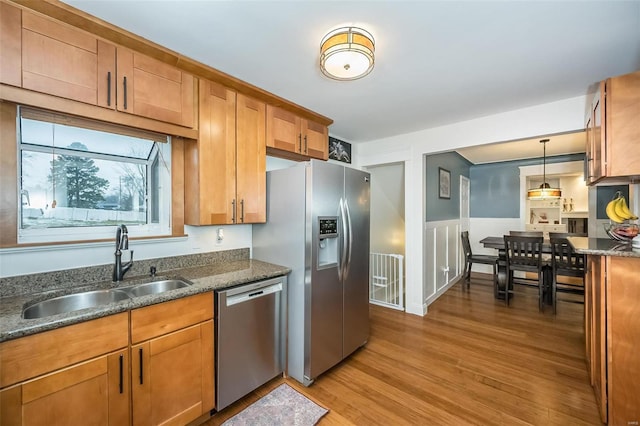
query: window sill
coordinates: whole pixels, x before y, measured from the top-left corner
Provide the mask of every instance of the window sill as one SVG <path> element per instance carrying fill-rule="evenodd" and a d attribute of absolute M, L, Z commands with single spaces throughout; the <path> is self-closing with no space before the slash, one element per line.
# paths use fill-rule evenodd
<path fill-rule="evenodd" d="M 50 242 L 46 243 L 26 243 L 0 247 L 0 253 L 9 253 L 32 252 L 58 250 L 66 250 L 72 248 L 77 248 L 81 249 L 93 247 L 105 247 L 114 245 L 114 238 L 108 239 L 91 240 L 79 241 Z M 186 241 L 188 237 L 187 233 L 181 235 L 159 236 L 137 237 L 129 237 L 130 242 L 134 241 L 138 244 L 145 244 L 168 243 Z"/>

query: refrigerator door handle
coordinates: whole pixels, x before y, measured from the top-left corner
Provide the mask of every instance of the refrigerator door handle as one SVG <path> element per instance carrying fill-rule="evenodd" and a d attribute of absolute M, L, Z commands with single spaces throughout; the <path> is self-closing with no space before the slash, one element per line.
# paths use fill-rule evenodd
<path fill-rule="evenodd" d="M 338 276 L 339 280 L 343 280 L 344 273 L 348 246 L 348 231 L 347 216 L 345 208 L 345 201 L 340 197 L 339 205 L 340 213 L 340 217 L 342 228 L 341 237 L 339 245 L 339 253 Z"/>
<path fill-rule="evenodd" d="M 348 276 L 351 262 L 352 248 L 352 237 L 353 239 L 352 230 L 351 219 L 348 202 L 345 198 L 344 207 L 346 219 L 347 228 L 345 233 L 347 234 L 345 239 L 347 243 L 346 246 L 346 258 L 344 262 L 344 266 L 343 273 L 345 280 Z"/>

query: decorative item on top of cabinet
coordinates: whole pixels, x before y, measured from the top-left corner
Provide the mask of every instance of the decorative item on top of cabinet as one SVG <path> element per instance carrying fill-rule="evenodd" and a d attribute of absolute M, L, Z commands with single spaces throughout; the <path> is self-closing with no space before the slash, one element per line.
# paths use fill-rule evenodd
<path fill-rule="evenodd" d="M 3 58 L 1 67 L 0 82 L 22 88 L 153 119 L 192 128 L 195 120 L 195 88 L 193 76 L 174 67 L 144 55 L 107 42 L 92 34 L 47 17 L 1 2 L 0 6 L 2 13 L 2 26 L 0 33 Z M 5 51 L 10 60 L 5 60 Z"/>
<path fill-rule="evenodd" d="M 303 160 L 313 158 L 327 160 L 328 156 L 328 130 L 326 126 L 302 118 L 295 114 L 280 108 L 271 105 L 267 105 L 267 151 L 270 155 L 299 160 Z"/>
<path fill-rule="evenodd" d="M 199 137 L 197 141 L 185 144 L 185 159 L 188 165 L 185 169 L 185 223 L 192 225 L 203 225 L 265 222 L 266 218 L 266 159 L 264 134 L 265 124 L 265 103 L 254 100 L 216 83 L 201 78 L 199 88 Z"/>
<path fill-rule="evenodd" d="M 626 181 L 640 179 L 640 151 L 636 148 L 640 140 L 640 87 L 640 70 L 632 73 L 610 78 L 600 83 L 594 96 L 586 119 L 587 137 L 586 155 L 587 171 L 586 182 L 591 184 L 605 180 Z"/>

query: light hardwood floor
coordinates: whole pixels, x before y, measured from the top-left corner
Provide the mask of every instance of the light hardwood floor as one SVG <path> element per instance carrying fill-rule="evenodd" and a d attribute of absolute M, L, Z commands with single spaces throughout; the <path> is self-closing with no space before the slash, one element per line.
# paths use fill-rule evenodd
<path fill-rule="evenodd" d="M 371 305 L 371 334 L 369 342 L 341 364 L 319 377 L 311 387 L 305 388 L 291 379 L 276 379 L 211 418 L 204 425 L 211 426 L 220 424 L 284 381 L 331 411 L 320 421 L 319 426 L 344 424 L 365 425 L 528 425 L 600 425 L 594 394 L 589 382 L 584 355 L 583 305 L 560 301 L 555 317 L 548 306 L 542 314 L 538 310 L 536 289 L 517 287 L 514 300 L 509 307 L 494 299 L 491 284 L 482 274 L 474 274 L 469 291 L 459 282 L 429 307 L 428 315 L 421 317 Z"/>

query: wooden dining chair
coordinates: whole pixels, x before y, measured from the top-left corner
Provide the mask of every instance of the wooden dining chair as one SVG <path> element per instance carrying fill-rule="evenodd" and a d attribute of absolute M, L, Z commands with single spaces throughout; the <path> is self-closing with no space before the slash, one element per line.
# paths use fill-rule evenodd
<path fill-rule="evenodd" d="M 534 273 L 537 277 L 536 281 L 525 278 L 519 278 L 517 284 L 533 285 L 538 288 L 539 296 L 539 309 L 542 310 L 544 297 L 544 285 L 542 253 L 543 240 L 542 236 L 537 237 L 504 235 L 505 245 L 507 281 L 504 291 L 506 305 L 508 306 L 509 302 L 509 293 L 513 291 L 514 281 L 514 272 L 518 271 Z"/>
<path fill-rule="evenodd" d="M 472 253 L 471 246 L 469 240 L 468 231 L 462 231 L 461 235 L 463 250 L 465 258 L 465 266 L 463 274 L 469 288 L 470 284 L 470 275 L 473 262 L 474 263 L 485 264 L 492 265 L 493 269 L 494 293 L 497 291 L 497 278 L 498 256 L 493 255 L 475 254 Z"/>
<path fill-rule="evenodd" d="M 587 236 L 583 234 L 550 233 L 550 242 L 552 254 L 551 262 L 553 279 L 551 287 L 553 312 L 556 313 L 557 309 L 557 292 L 562 292 L 576 294 L 584 296 L 585 270 L 585 255 L 576 253 L 566 237 L 572 236 Z M 573 277 L 578 278 L 581 284 L 573 282 L 568 282 L 567 277 Z M 563 281 L 559 281 L 559 277 L 562 277 Z"/>

